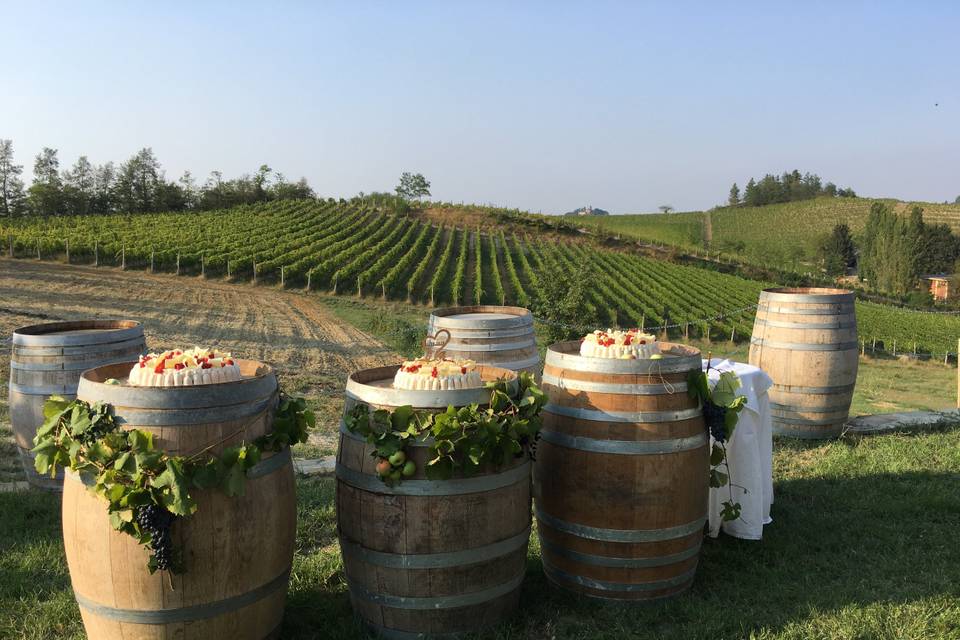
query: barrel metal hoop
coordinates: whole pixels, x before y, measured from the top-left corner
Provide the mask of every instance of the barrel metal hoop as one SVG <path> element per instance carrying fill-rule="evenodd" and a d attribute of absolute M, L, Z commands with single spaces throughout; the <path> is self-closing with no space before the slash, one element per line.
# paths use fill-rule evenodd
<path fill-rule="evenodd" d="M 388 486 L 378 477 L 348 468 L 338 463 L 335 468 L 335 473 L 338 479 L 355 488 L 377 494 L 412 496 L 435 496 L 471 494 L 496 490 L 514 485 L 529 477 L 531 469 L 530 461 L 526 461 L 521 464 L 504 472 L 481 476 L 438 481 L 426 480 L 405 480 L 394 486 Z"/>
<path fill-rule="evenodd" d="M 570 549 L 546 539 L 540 534 L 540 547 L 555 555 L 569 559 L 579 563 L 594 566 L 621 568 L 642 568 L 663 566 L 677 563 L 695 557 L 699 554 L 702 544 L 702 540 L 698 540 L 696 544 L 688 549 L 677 553 L 655 557 L 634 558 L 603 556 L 584 553 Z"/>
<path fill-rule="evenodd" d="M 534 368 L 539 368 L 540 364 L 539 354 L 534 356 L 525 360 L 519 361 L 501 362 L 503 361 L 490 362 L 489 365 L 511 370 L 514 371 L 519 371 Z"/>
<path fill-rule="evenodd" d="M 11 379 L 9 383 L 9 389 L 10 393 L 19 393 L 23 395 L 39 395 L 43 396 L 58 395 L 66 395 L 75 396 L 76 392 L 76 386 L 64 385 L 22 385 L 14 383 Z"/>
<path fill-rule="evenodd" d="M 522 571 L 519 575 L 506 582 L 493 587 L 474 592 L 445 596 L 416 597 L 410 596 L 399 596 L 375 593 L 369 591 L 348 577 L 347 581 L 349 589 L 352 595 L 368 602 L 392 608 L 414 610 L 436 610 L 470 606 L 482 604 L 508 594 L 520 587 L 525 575 Z"/>
<path fill-rule="evenodd" d="M 824 316 L 851 315 L 855 314 L 855 306 L 852 304 L 835 306 L 835 308 L 813 309 L 806 308 L 802 309 L 778 306 L 774 307 L 767 305 L 761 303 L 758 307 L 758 313 L 764 313 L 782 315 L 820 315 Z"/>
<path fill-rule="evenodd" d="M 602 422 L 633 423 L 657 423 L 679 421 L 697 418 L 702 414 L 699 406 L 694 408 L 672 411 L 626 412 L 614 412 L 565 406 L 553 403 L 547 403 L 543 410 L 551 414 L 584 420 Z"/>
<path fill-rule="evenodd" d="M 561 570 L 543 561 L 544 572 L 556 582 L 571 582 L 587 588 L 610 592 L 624 592 L 629 593 L 659 590 L 679 586 L 691 581 L 695 577 L 696 567 L 677 576 L 657 581 L 637 583 L 620 583 L 597 580 L 583 576 L 576 576 Z"/>
<path fill-rule="evenodd" d="M 459 331 L 455 329 L 447 329 L 443 327 L 438 327 L 438 330 L 447 330 L 451 335 L 451 339 L 485 339 L 498 338 L 521 337 L 532 335 L 533 332 L 532 325 L 526 325 L 522 327 L 495 329 L 478 329 L 474 331 L 466 330 Z"/>
<path fill-rule="evenodd" d="M 282 469 L 292 462 L 292 456 L 290 448 L 287 446 L 284 450 L 269 457 L 263 459 L 251 468 L 247 470 L 246 475 L 249 480 L 258 479 L 264 477 Z"/>
<path fill-rule="evenodd" d="M 90 323 L 81 322 L 72 322 L 52 323 L 48 325 L 33 325 L 15 330 L 12 339 L 12 345 L 35 346 L 69 346 L 102 344 L 132 340 L 136 338 L 143 338 L 143 326 L 137 321 L 134 326 L 113 328 L 107 327 L 88 327 L 94 331 L 80 334 L 48 333 L 33 334 L 20 332 L 25 330 L 46 328 L 52 331 L 59 325 L 65 331 L 82 329 L 81 325 Z M 94 321 L 94 324 L 101 323 L 109 325 L 110 321 Z"/>
<path fill-rule="evenodd" d="M 623 384 L 588 381 L 555 376 L 551 374 L 543 374 L 542 383 L 552 385 L 562 390 L 571 390 L 626 395 L 659 395 L 686 392 L 688 388 L 687 382 L 681 382 L 661 384 Z"/>
<path fill-rule="evenodd" d="M 706 516 L 685 524 L 659 529 L 629 530 L 600 528 L 569 522 L 548 514 L 535 504 L 534 510 L 538 520 L 556 530 L 578 537 L 608 542 L 640 543 L 655 542 L 680 538 L 690 535 L 702 530 L 707 518 Z"/>
<path fill-rule="evenodd" d="M 666 355 L 659 359 L 625 359 L 587 357 L 579 355 L 579 343 L 575 342 L 557 343 L 548 348 L 545 361 L 547 365 L 583 372 L 634 375 L 654 375 L 670 373 L 684 373 L 700 369 L 702 361 L 700 353 L 678 356 Z"/>
<path fill-rule="evenodd" d="M 474 403 L 487 404 L 490 400 L 490 390 L 483 387 L 466 389 L 442 390 L 398 390 L 391 387 L 378 387 L 360 383 L 349 377 L 346 384 L 345 395 L 354 401 L 371 405 L 395 406 L 410 405 L 416 408 L 446 408 L 450 406 L 466 406 Z M 518 379 L 507 380 L 508 391 L 511 395 L 516 394 L 518 388 Z"/>
<path fill-rule="evenodd" d="M 522 533 L 501 541 L 475 548 L 450 552 L 422 554 L 406 554 L 382 552 L 369 549 L 341 537 L 340 544 L 344 556 L 354 558 L 375 566 L 400 569 L 430 569 L 462 566 L 491 560 L 525 548 L 528 542 L 531 529 L 527 527 Z"/>
<path fill-rule="evenodd" d="M 772 432 L 776 435 L 808 440 L 819 440 L 833 438 L 841 435 L 843 428 L 841 424 L 831 429 L 803 429 L 780 425 L 774 420 Z"/>
<path fill-rule="evenodd" d="M 404 447 L 430 447 L 434 442 L 433 436 L 421 436 L 416 439 L 407 439 Z M 358 434 L 351 432 L 342 418 L 339 424 L 339 431 L 342 436 L 361 443 L 367 444 L 367 440 Z"/>
<path fill-rule="evenodd" d="M 768 321 L 761 318 L 757 317 L 754 324 L 778 328 L 808 330 L 836 330 L 855 329 L 857 326 L 856 322 L 814 323 Z"/>
<path fill-rule="evenodd" d="M 536 341 L 532 338 L 521 342 L 484 344 L 480 344 L 448 343 L 444 349 L 449 352 L 463 352 L 468 353 L 495 352 L 517 350 L 536 348 Z"/>
<path fill-rule="evenodd" d="M 242 594 L 214 602 L 172 609 L 149 610 L 125 609 L 110 607 L 97 603 L 78 593 L 74 593 L 78 604 L 92 614 L 106 619 L 133 624 L 160 625 L 188 622 L 207 619 L 235 611 L 253 604 L 287 587 L 291 569 L 287 569 L 277 577 L 257 588 Z"/>
<path fill-rule="evenodd" d="M 778 424 L 818 426 L 835 425 L 843 425 L 847 420 L 847 415 L 832 418 L 820 419 L 804 419 L 800 418 L 786 417 L 774 414 L 770 417 L 774 426 Z"/>
<path fill-rule="evenodd" d="M 246 475 L 249 480 L 260 479 L 284 468 L 284 467 L 293 460 L 289 446 L 283 451 L 263 460 L 247 470 Z M 88 473 L 77 472 L 69 469 L 65 470 L 64 477 L 81 483 L 88 487 L 92 487 L 96 485 L 96 481 L 95 477 Z"/>
<path fill-rule="evenodd" d="M 622 455 L 656 455 L 677 453 L 700 448 L 708 444 L 707 434 L 705 431 L 689 437 L 663 440 L 635 441 L 597 439 L 579 436 L 572 436 L 568 434 L 549 430 L 541 430 L 540 435 L 543 440 L 552 444 L 572 449 L 598 453 Z"/>
<path fill-rule="evenodd" d="M 859 342 L 852 342 L 821 344 L 781 342 L 767 340 L 762 338 L 751 337 L 751 344 L 774 349 L 782 349 L 794 351 L 813 351 L 830 352 L 852 350 L 859 350 Z"/>
<path fill-rule="evenodd" d="M 202 408 L 144 410 L 137 408 L 115 407 L 115 415 L 119 423 L 139 426 L 152 426 L 173 427 L 190 426 L 207 422 L 240 420 L 254 416 L 271 408 L 278 401 L 275 395 L 258 401 L 240 404 Z"/>
<path fill-rule="evenodd" d="M 855 383 L 850 384 L 825 387 L 820 387 L 774 384 L 770 391 L 778 393 L 809 395 L 826 394 L 830 395 L 847 393 L 853 391 L 855 387 Z"/>
<path fill-rule="evenodd" d="M 28 363 L 12 360 L 10 364 L 12 369 L 27 371 L 84 371 L 102 366 L 125 362 L 129 360 L 130 354 L 122 354 L 112 358 L 103 359 L 91 362 L 87 361 L 71 362 L 37 363 Z"/>
<path fill-rule="evenodd" d="M 849 397 L 844 403 L 834 405 L 803 407 L 795 405 L 790 405 L 771 402 L 769 404 L 772 411 L 786 411 L 792 413 L 821 413 L 848 412 L 851 402 Z"/>
<path fill-rule="evenodd" d="M 101 354 L 105 352 L 115 352 L 120 351 L 126 353 L 122 361 L 128 360 L 133 352 L 142 353 L 146 347 L 144 338 L 141 336 L 135 339 L 118 342 L 114 342 L 91 345 L 43 346 L 42 347 L 17 345 L 13 352 L 13 357 L 62 356 L 73 356 L 89 354 Z M 91 347 L 97 348 L 91 351 Z"/>

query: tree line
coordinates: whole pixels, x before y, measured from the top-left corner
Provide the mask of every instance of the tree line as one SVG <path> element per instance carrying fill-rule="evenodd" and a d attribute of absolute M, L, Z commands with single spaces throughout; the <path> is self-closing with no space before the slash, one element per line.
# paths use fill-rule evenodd
<path fill-rule="evenodd" d="M 847 224 L 838 224 L 820 244 L 820 253 L 825 268 L 830 275 L 841 275 L 850 267 L 856 266 L 860 279 L 868 282 L 873 289 L 901 295 L 909 294 L 916 289 L 919 279 L 925 275 L 954 273 L 960 254 L 960 239 L 947 224 L 928 224 L 923 219 L 923 209 L 915 205 L 907 216 L 898 215 L 887 203 L 875 202 L 871 207 L 858 247 Z"/>
<path fill-rule="evenodd" d="M 233 179 L 225 179 L 220 171 L 213 171 L 202 185 L 198 185 L 190 172 L 186 171 L 175 181 L 167 180 L 163 168 L 150 147 L 144 148 L 122 163 L 92 164 L 86 156 L 80 156 L 69 169 L 61 169 L 57 149 L 46 147 L 34 159 L 32 184 L 26 188 L 23 178 L 23 166 L 15 162 L 12 140 L 0 140 L 0 216 L 129 213 L 192 210 L 208 210 L 275 200 L 314 198 L 316 195 L 304 177 L 293 183 L 264 163 L 252 174 L 245 174 Z"/>
<path fill-rule="evenodd" d="M 729 192 L 727 202 L 727 206 L 758 206 L 810 199 L 823 196 L 830 197 L 857 197 L 852 188 L 839 188 L 832 182 L 828 182 L 824 185 L 820 176 L 809 172 L 801 174 L 797 169 L 789 172 L 785 172 L 780 176 L 769 174 L 758 180 L 750 178 L 742 193 L 737 183 L 733 184 Z"/>

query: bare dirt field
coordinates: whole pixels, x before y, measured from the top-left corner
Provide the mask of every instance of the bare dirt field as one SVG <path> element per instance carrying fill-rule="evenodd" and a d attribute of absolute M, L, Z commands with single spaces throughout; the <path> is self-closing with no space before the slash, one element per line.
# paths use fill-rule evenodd
<path fill-rule="evenodd" d="M 285 391 L 305 394 L 314 404 L 323 423 L 312 442 L 301 454 L 331 453 L 345 378 L 350 371 L 396 361 L 397 355 L 377 339 L 334 316 L 315 298 L 270 287 L 259 287 L 198 278 L 33 261 L 0 259 L 0 451 L 0 481 L 9 481 L 19 474 L 6 412 L 7 382 L 9 370 L 10 336 L 17 327 L 44 322 L 89 318 L 138 320 L 143 324 L 149 349 L 156 350 L 176 347 L 215 346 L 246 358 L 262 360 L 276 367 Z"/>

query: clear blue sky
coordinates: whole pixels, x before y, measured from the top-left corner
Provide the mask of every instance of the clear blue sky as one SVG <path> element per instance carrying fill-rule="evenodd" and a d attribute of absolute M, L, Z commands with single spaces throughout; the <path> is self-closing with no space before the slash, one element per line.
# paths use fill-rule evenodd
<path fill-rule="evenodd" d="M 127 158 L 139 148 L 151 145 L 172 179 L 189 168 L 200 181 L 214 168 L 232 177 L 266 162 L 292 179 L 305 175 L 320 194 L 338 196 L 392 188 L 402 170 L 422 171 L 432 182 L 434 199 L 497 204 L 558 213 L 589 203 L 618 213 L 650 211 L 667 202 L 680 210 L 708 207 L 724 199 L 731 182 L 786 169 L 812 171 L 864 195 L 940 201 L 960 196 L 960 3 L 552 3 L 256 3 L 32 2 L 0 4 L 0 138 L 11 138 L 27 174 L 41 146 L 58 147 L 63 166 L 85 153 L 94 163 Z"/>

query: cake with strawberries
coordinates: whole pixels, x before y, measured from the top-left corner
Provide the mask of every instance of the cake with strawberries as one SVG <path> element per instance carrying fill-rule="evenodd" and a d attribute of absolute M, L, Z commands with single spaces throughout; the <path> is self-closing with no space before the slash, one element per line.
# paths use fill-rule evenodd
<path fill-rule="evenodd" d="M 625 330 L 610 330 L 605 331 L 597 330 L 581 339 L 580 355 L 587 357 L 622 359 L 647 359 L 653 357 L 659 357 L 660 349 L 655 336 L 644 333 L 637 329 Z"/>
<path fill-rule="evenodd" d="M 237 381 L 242 379 L 239 366 L 233 359 L 231 354 L 214 349 L 203 349 L 196 347 L 189 350 L 172 350 L 142 356 L 129 374 L 128 383 L 135 386 L 170 387 L 192 386 Z"/>
<path fill-rule="evenodd" d="M 475 362 L 471 360 L 462 360 L 421 358 L 411 361 L 404 361 L 396 374 L 392 386 L 397 389 L 414 390 L 446 390 L 478 388 L 483 386 L 480 373 Z"/>

